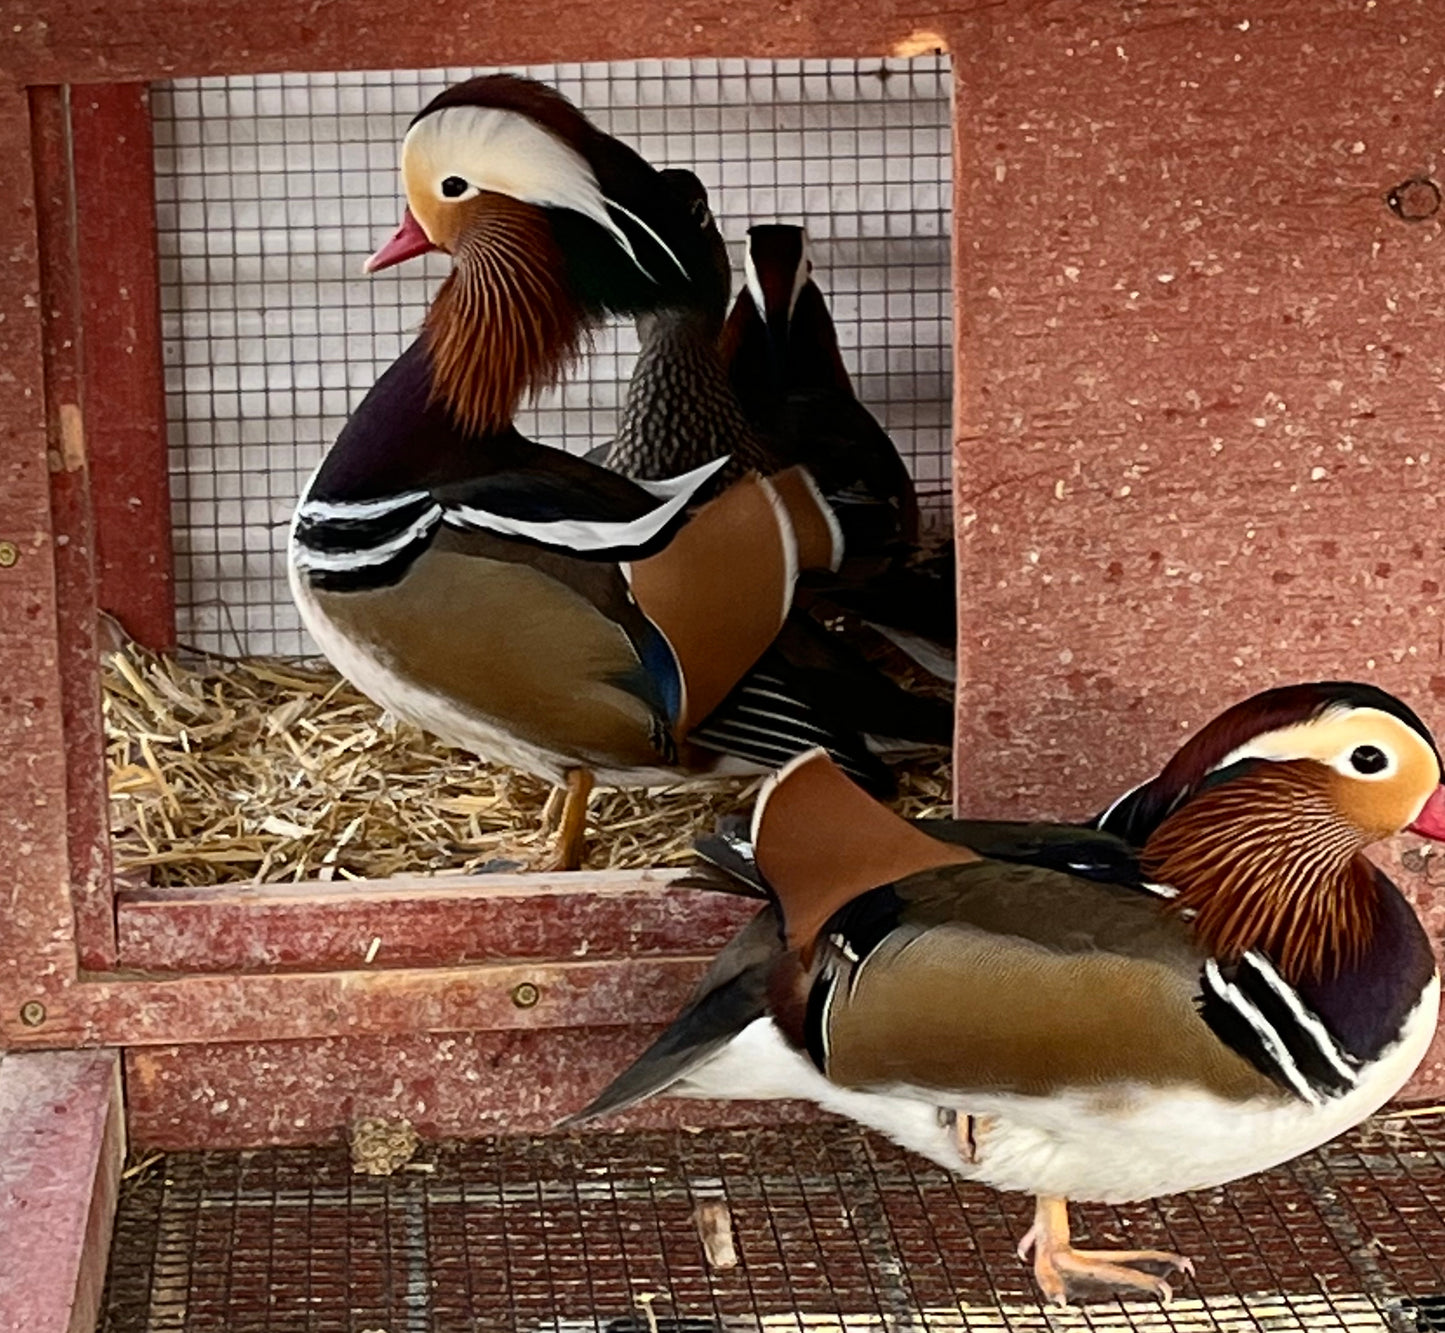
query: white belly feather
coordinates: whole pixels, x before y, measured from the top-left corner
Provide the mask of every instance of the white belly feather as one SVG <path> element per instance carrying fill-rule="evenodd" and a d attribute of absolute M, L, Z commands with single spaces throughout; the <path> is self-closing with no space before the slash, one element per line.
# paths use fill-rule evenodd
<path fill-rule="evenodd" d="M 957 1174 L 1003 1189 L 1088 1201 L 1121 1203 L 1214 1186 L 1272 1167 L 1315 1148 L 1366 1119 L 1402 1087 L 1422 1059 L 1435 1032 L 1440 996 L 1439 977 L 1431 980 L 1394 1045 L 1364 1071 L 1358 1087 L 1317 1107 L 1290 1097 L 1231 1102 L 1196 1089 L 1107 1088 L 1048 1097 L 993 1095 L 953 1099 L 923 1090 L 865 1092 L 843 1089 L 826 1080 L 806 1057 L 789 1047 L 770 1018 L 756 1020 L 711 1061 L 670 1090 L 674 1095 L 744 1099 L 800 1098 L 862 1123 Z M 975 1117 L 976 1161 L 963 1160 L 952 1128 L 940 1123 L 940 1106 Z"/>

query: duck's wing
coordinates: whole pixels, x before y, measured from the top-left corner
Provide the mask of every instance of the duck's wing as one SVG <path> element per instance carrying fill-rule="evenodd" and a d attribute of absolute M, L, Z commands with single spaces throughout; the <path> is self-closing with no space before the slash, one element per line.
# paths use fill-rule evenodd
<path fill-rule="evenodd" d="M 978 857 L 965 848 L 941 844 L 862 795 L 821 755 L 790 765 L 760 797 L 752 828 L 757 868 L 775 898 L 792 953 L 774 976 L 770 994 L 774 1019 L 831 1080 L 852 1088 L 909 1090 L 954 1106 L 981 1095 L 1045 1097 L 1121 1088 L 1196 1091 L 1235 1101 L 1263 1096 L 1294 1097 L 1313 1104 L 1353 1086 L 1354 1072 L 1332 1036 L 1267 962 L 1252 955 L 1227 965 L 1200 951 L 1183 916 L 1170 910 L 1155 886 L 1119 884 L 1044 867 Z"/>

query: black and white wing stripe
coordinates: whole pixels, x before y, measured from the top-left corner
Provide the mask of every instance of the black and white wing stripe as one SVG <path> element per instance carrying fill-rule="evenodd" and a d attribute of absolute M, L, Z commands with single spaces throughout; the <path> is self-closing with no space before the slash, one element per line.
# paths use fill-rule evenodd
<path fill-rule="evenodd" d="M 775 769 L 811 749 L 822 747 L 846 774 L 870 791 L 887 790 L 893 781 L 887 769 L 868 749 L 861 736 L 833 727 L 790 678 L 785 662 L 774 652 L 768 653 L 703 722 L 689 732 L 688 740 L 700 746 Z"/>
<path fill-rule="evenodd" d="M 506 473 L 488 475 L 467 486 L 418 489 L 363 501 L 308 496 L 297 508 L 292 531 L 292 561 L 317 586 L 341 590 L 394 584 L 430 545 L 441 525 L 460 531 L 484 532 L 590 559 L 628 560 L 651 548 L 682 517 L 690 501 L 728 461 L 723 457 L 674 479 L 631 484 L 654 502 L 641 513 L 624 518 L 613 517 L 604 498 L 590 496 L 552 478 Z"/>
<path fill-rule="evenodd" d="M 320 587 L 375 586 L 396 581 L 427 547 L 443 517 L 443 510 L 427 490 L 416 490 L 365 501 L 305 499 L 297 509 L 292 525 L 292 563 Z"/>
<path fill-rule="evenodd" d="M 1210 958 L 1201 975 L 1201 1015 L 1216 1035 L 1257 1069 L 1311 1105 L 1321 1105 L 1330 1098 L 1353 1091 L 1359 1080 L 1359 1066 L 1316 1014 L 1263 954 L 1251 950 L 1230 967 Z"/>

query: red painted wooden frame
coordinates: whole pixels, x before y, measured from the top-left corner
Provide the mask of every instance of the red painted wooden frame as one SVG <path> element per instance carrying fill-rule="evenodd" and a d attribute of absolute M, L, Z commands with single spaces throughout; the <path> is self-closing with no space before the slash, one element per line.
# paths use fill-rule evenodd
<path fill-rule="evenodd" d="M 179 75 L 659 57 L 911 54 L 943 45 L 955 54 L 956 507 L 965 605 L 957 780 L 972 810 L 1076 814 L 1157 762 L 1181 732 L 1231 699 L 1279 679 L 1340 674 L 1374 679 L 1423 705 L 1445 698 L 1439 514 L 1445 291 L 1439 216 L 1406 222 L 1388 207 L 1393 186 L 1434 171 L 1445 13 L 1433 0 L 1282 0 L 1248 21 L 1182 0 L 1131 6 L 1062 0 L 905 5 L 899 0 L 636 0 L 541 0 L 537 3 L 345 0 L 317 8 L 225 0 L 35 0 L 0 23 L 0 665 L 0 1046 L 169 1043 L 657 1021 L 699 966 L 694 952 L 723 924 L 680 902 L 651 956 L 621 958 L 637 899 L 615 884 L 594 907 L 614 914 L 616 956 L 506 960 L 455 953 L 456 932 L 481 919 L 485 890 L 453 885 L 419 906 L 416 887 L 366 886 L 303 902 L 271 888 L 247 905 L 230 896 L 123 895 L 117 914 L 106 863 L 92 611 L 110 590 L 147 583 L 132 605 L 155 636 L 166 634 L 169 592 L 151 247 L 137 202 L 94 191 L 108 170 L 139 171 L 146 156 L 141 97 L 126 85 Z M 399 954 L 348 963 L 346 941 L 376 936 L 392 907 L 406 924 Z M 1431 863 L 1417 859 L 1405 880 L 1437 933 L 1445 906 Z M 518 889 L 540 935 L 570 889 L 543 885 Z M 289 931 L 320 924 L 314 950 L 286 954 Z M 259 953 L 237 943 L 235 920 L 255 922 Z M 127 951 L 166 976 L 126 972 Z M 191 941 L 199 974 L 170 950 Z"/>

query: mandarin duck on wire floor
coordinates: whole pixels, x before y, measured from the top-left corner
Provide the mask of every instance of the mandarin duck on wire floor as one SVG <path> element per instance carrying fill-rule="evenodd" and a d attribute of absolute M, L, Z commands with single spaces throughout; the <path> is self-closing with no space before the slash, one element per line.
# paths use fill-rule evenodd
<path fill-rule="evenodd" d="M 1019 1243 L 1044 1294 L 1058 1303 L 1102 1292 L 1168 1295 L 1188 1259 L 1160 1251 L 1078 1251 L 1070 1245 L 1067 1200 L 1120 1203 L 1213 1186 L 1283 1163 L 1361 1122 L 1403 1086 L 1435 1035 L 1440 987 L 1429 939 L 1399 889 L 1363 855 L 1369 844 L 1404 831 L 1445 842 L 1445 800 L 1439 751 L 1424 723 L 1402 702 L 1371 686 L 1323 683 L 1276 688 L 1229 709 L 1186 744 L 1158 776 L 1118 801 L 1090 827 L 907 823 L 870 799 L 819 752 L 791 761 L 759 796 L 748 836 L 706 840 L 694 884 L 766 897 L 770 903 L 717 958 L 684 1012 L 645 1054 L 569 1122 L 578 1124 L 658 1094 L 727 1098 L 803 1097 L 884 1133 L 962 1177 L 1036 1196 L 1035 1225 Z"/>

